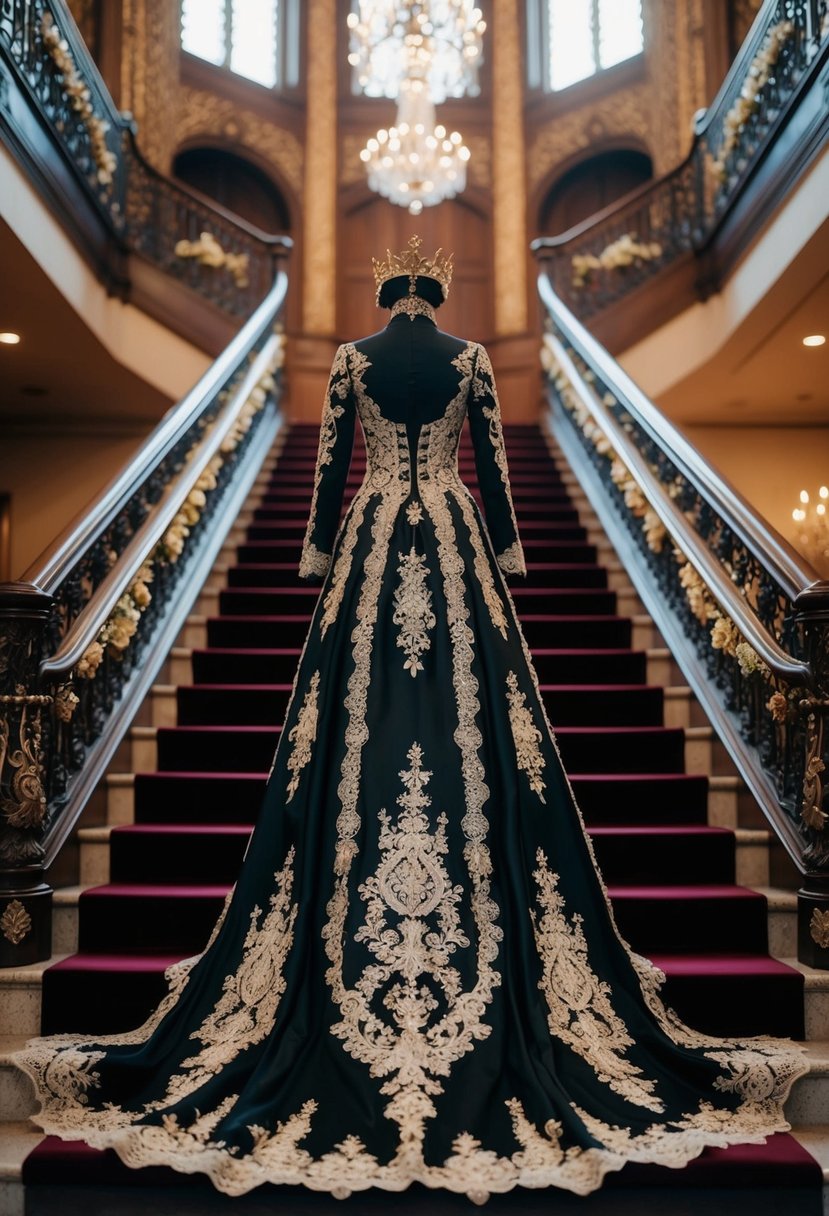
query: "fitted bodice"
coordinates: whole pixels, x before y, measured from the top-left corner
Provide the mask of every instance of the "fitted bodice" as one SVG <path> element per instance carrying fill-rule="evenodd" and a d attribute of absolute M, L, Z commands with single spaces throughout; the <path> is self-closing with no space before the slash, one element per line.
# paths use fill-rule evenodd
<path fill-rule="evenodd" d="M 427 318 L 395 317 L 386 330 L 347 348 L 356 406 L 366 440 L 367 464 L 363 489 L 371 492 L 392 489 L 409 495 L 429 483 L 460 486 L 457 459 L 459 440 L 475 363 L 477 346 L 440 332 Z"/>

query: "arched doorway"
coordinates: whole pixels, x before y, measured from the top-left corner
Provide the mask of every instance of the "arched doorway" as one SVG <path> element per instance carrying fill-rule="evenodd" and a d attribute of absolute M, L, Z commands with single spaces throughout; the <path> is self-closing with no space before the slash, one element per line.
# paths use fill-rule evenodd
<path fill-rule="evenodd" d="M 651 158 L 640 151 L 631 149 L 615 149 L 596 154 L 572 167 L 557 180 L 546 194 L 539 210 L 539 234 L 547 236 L 559 235 L 598 212 L 626 194 L 652 179 L 653 169 Z"/>
<path fill-rule="evenodd" d="M 267 233 L 286 234 L 290 232 L 290 215 L 283 195 L 266 173 L 243 157 L 227 150 L 209 147 L 194 147 L 181 152 L 176 156 L 173 166 L 175 177 Z"/>

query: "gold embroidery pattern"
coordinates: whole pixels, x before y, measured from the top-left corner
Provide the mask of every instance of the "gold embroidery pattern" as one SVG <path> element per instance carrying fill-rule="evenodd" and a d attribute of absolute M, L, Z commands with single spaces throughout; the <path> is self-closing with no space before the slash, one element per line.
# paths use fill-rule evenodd
<path fill-rule="evenodd" d="M 493 624 L 506 640 L 508 625 L 503 603 L 496 586 L 492 571 L 482 539 L 482 525 L 476 517 L 476 504 L 469 493 L 460 493 L 455 496 L 468 531 L 469 539 L 473 549 L 473 567 Z"/>
<path fill-rule="evenodd" d="M 243 1051 L 260 1042 L 271 1032 L 285 987 L 284 966 L 292 945 L 297 906 L 291 902 L 295 850 L 292 846 L 287 854 L 283 868 L 274 874 L 275 890 L 270 899 L 270 907 L 264 918 L 258 905 L 252 909 L 239 969 L 225 978 L 222 995 L 213 1010 L 191 1037 L 202 1044 L 202 1050 L 181 1062 L 182 1073 L 171 1076 L 166 1095 L 147 1109 L 160 1109 L 194 1092 Z"/>
<path fill-rule="evenodd" d="M 414 527 L 420 524 L 423 518 L 423 512 L 422 507 L 419 501 L 415 499 L 407 505 L 406 512 L 407 522 Z"/>
<path fill-rule="evenodd" d="M 544 912 L 540 919 L 532 913 L 536 941 L 544 972 L 538 986 L 545 995 L 548 1008 L 548 1022 L 552 1036 L 566 1044 L 591 1065 L 598 1079 L 632 1103 L 657 1112 L 664 1110 L 663 1102 L 653 1094 L 655 1082 L 641 1078 L 641 1070 L 625 1058 L 627 1050 L 634 1045 L 623 1021 L 612 1007 L 610 986 L 597 978 L 590 967 L 587 944 L 579 914 L 567 919 L 563 897 L 558 889 L 558 875 L 551 872 L 543 851 L 539 849 L 537 855 L 538 869 L 533 873 L 539 890 L 538 901 Z"/>
<path fill-rule="evenodd" d="M 471 385 L 474 398 L 490 397 L 491 404 L 482 406 L 484 416 L 489 424 L 488 431 L 495 461 L 500 473 L 509 510 L 514 534 L 518 537 L 518 528 L 511 493 L 499 401 L 492 368 L 488 353 L 483 345 L 477 345 L 477 361 L 476 361 Z M 511 573 L 526 574 L 526 567 L 520 541 L 516 540 L 505 553 L 512 553 L 517 547 L 517 554 L 513 554 L 512 561 L 518 563 L 515 568 L 504 572 Z"/>
<path fill-rule="evenodd" d="M 350 368 L 351 381 L 365 438 L 367 453 L 366 475 L 350 506 L 344 526 L 343 537 L 335 563 L 330 585 L 324 600 L 321 631 L 323 637 L 337 616 L 353 562 L 353 554 L 369 501 L 375 493 L 382 499 L 378 510 L 386 516 L 390 512 L 396 513 L 409 492 L 411 475 L 408 441 L 405 423 L 395 423 L 383 417 L 377 405 L 367 392 L 362 375 L 370 365 L 367 358 L 349 343 L 345 349 Z"/>
<path fill-rule="evenodd" d="M 385 1113 L 401 1125 L 400 1157 L 409 1154 L 415 1142 L 422 1143 L 424 1118 L 436 1114 L 431 1097 L 443 1091 L 438 1078 L 448 1075 L 451 1064 L 491 1032 L 481 1021 L 482 1004 L 480 982 L 464 993 L 460 974 L 449 962 L 456 951 L 471 944 L 462 929 L 457 907 L 463 895 L 462 885 L 452 885 L 441 858 L 448 850 L 445 813 L 438 814 L 436 829 L 432 833 L 427 812 L 432 800 L 424 791 L 432 774 L 422 768 L 422 750 L 416 742 L 407 752 L 410 768 L 399 773 L 405 791 L 396 799 L 402 811 L 395 825 L 385 810 L 380 811 L 380 861 L 377 872 L 360 886 L 359 893 L 366 906 L 365 920 L 354 939 L 364 943 L 376 962 L 364 970 L 354 987 L 337 996 L 343 1019 L 331 1028 L 351 1056 L 368 1064 L 372 1076 L 386 1078 L 380 1091 L 392 1098 Z M 393 1025 L 389 1025 L 375 1010 L 389 1009 Z M 434 1021 L 430 1020 L 440 1007 L 437 991 L 442 995 L 443 1013 Z M 389 912 L 399 918 L 395 927 L 387 920 Z"/>
<path fill-rule="evenodd" d="M 394 594 L 395 609 L 392 620 L 399 628 L 397 646 L 403 649 L 406 656 L 403 670 L 408 670 L 413 678 L 424 669 L 420 658 L 431 646 L 429 632 L 436 626 L 436 618 L 432 609 L 432 596 L 427 585 L 428 570 L 425 555 L 419 555 L 412 546 L 408 554 L 399 554 L 399 583 Z"/>
<path fill-rule="evenodd" d="M 432 487 L 432 501 L 436 502 L 434 487 L 438 486 L 452 494 L 459 507 L 468 531 L 473 553 L 473 567 L 493 624 L 503 636 L 507 636 L 507 622 L 502 601 L 496 588 L 482 536 L 483 524 L 477 520 L 474 501 L 458 475 L 457 455 L 460 432 L 466 412 L 468 394 L 474 367 L 475 344 L 469 343 L 452 362 L 462 375 L 457 394 L 442 417 L 422 427 L 418 437 L 417 463 L 419 484 L 424 498 L 424 486 Z"/>
<path fill-rule="evenodd" d="M 414 321 L 415 317 L 421 315 L 426 317 L 436 324 L 436 312 L 434 307 L 425 300 L 418 296 L 406 296 L 397 301 L 391 309 L 390 314 L 392 318 L 402 314 L 407 315 L 410 321 Z"/>
<path fill-rule="evenodd" d="M 541 776 L 546 763 L 540 749 L 542 734 L 535 725 L 531 710 L 526 705 L 526 695 L 519 690 L 517 677 L 514 672 L 509 672 L 507 678 L 507 691 L 508 711 L 516 752 L 518 767 L 527 774 L 530 787 L 538 796 L 541 802 L 546 803 L 543 794 L 546 785 Z"/>
<path fill-rule="evenodd" d="M 327 573 L 329 558 L 313 545 L 312 538 L 316 524 L 317 501 L 325 466 L 331 463 L 337 436 L 337 421 L 345 412 L 344 407 L 335 399 L 344 400 L 349 393 L 349 374 L 346 346 L 339 346 L 332 365 L 322 416 L 317 459 L 311 504 L 299 569 L 300 578 L 312 575 L 323 575 Z"/>
<path fill-rule="evenodd" d="M 303 548 L 300 576 L 305 577 L 311 575 L 323 577 L 327 574 L 330 562 L 330 554 L 324 553 L 313 544 L 307 540 Z"/>
<path fill-rule="evenodd" d="M 516 541 L 496 557 L 498 564 L 504 574 L 527 575 L 523 551 L 520 541 Z"/>
<path fill-rule="evenodd" d="M 292 775 L 287 787 L 286 802 L 290 802 L 298 788 L 302 771 L 311 759 L 312 747 L 316 739 L 318 720 L 318 696 L 320 673 L 318 669 L 313 673 L 295 724 L 288 733 L 288 741 L 294 745 L 286 766 Z"/>

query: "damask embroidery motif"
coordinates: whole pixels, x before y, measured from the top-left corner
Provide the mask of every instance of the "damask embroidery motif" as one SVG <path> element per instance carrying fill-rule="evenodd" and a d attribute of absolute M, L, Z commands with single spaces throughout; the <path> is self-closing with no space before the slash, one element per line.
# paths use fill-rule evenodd
<path fill-rule="evenodd" d="M 436 618 L 432 608 L 432 596 L 427 583 L 428 570 L 425 555 L 420 554 L 412 547 L 408 554 L 399 554 L 398 576 L 399 582 L 394 594 L 395 609 L 392 619 L 399 629 L 396 645 L 403 649 L 406 656 L 403 670 L 408 670 L 413 678 L 424 669 L 420 658 L 432 645 L 428 634 L 436 626 Z"/>
<path fill-rule="evenodd" d="M 534 877 L 538 886 L 538 901 L 543 911 L 540 918 L 533 912 L 533 927 L 544 974 L 538 985 L 547 1000 L 549 1029 L 555 1038 L 565 1043 L 590 1064 L 597 1078 L 633 1104 L 658 1112 L 664 1109 L 662 1101 L 654 1095 L 655 1082 L 642 1077 L 640 1069 L 626 1058 L 627 1050 L 635 1045 L 624 1023 L 612 1007 L 610 986 L 597 977 L 590 967 L 587 944 L 580 915 L 576 914 L 568 919 L 563 898 L 558 888 L 559 877 L 550 871 L 545 854 L 539 849 Z"/>
<path fill-rule="evenodd" d="M 202 1043 L 202 1050 L 181 1062 L 182 1072 L 171 1076 L 166 1095 L 147 1109 L 159 1109 L 179 1100 L 199 1088 L 242 1051 L 262 1041 L 272 1030 L 280 1000 L 285 988 L 284 966 L 293 942 L 293 930 L 298 908 L 291 901 L 295 850 L 291 846 L 281 870 L 274 874 L 275 889 L 264 917 L 259 906 L 252 909 L 239 969 L 225 978 L 222 995 L 214 1008 L 191 1037 Z"/>
<path fill-rule="evenodd" d="M 479 851 L 465 850 L 473 882 L 471 901 L 477 932 L 477 981 L 471 989 L 462 990 L 460 975 L 449 962 L 454 953 L 471 945 L 460 924 L 457 907 L 464 893 L 461 884 L 452 885 L 441 859 L 447 850 L 445 813 L 438 814 L 436 830 L 431 831 L 427 811 L 432 799 L 424 791 L 432 774 L 422 768 L 422 750 L 416 742 L 407 752 L 410 768 L 399 773 L 405 791 L 396 799 L 402 811 L 395 825 L 385 810 L 380 812 L 380 861 L 377 871 L 358 888 L 366 907 L 365 921 L 355 936 L 377 961 L 366 967 L 354 986 L 346 989 L 342 973 L 342 939 L 348 895 L 339 904 L 326 938 L 332 964 L 327 976 L 343 1019 L 331 1028 L 351 1056 L 367 1064 L 372 1075 L 387 1078 L 379 1091 L 391 1098 L 384 1113 L 400 1125 L 400 1144 L 389 1171 L 422 1156 L 425 1120 L 437 1114 L 432 1098 L 444 1091 L 439 1079 L 448 1075 L 452 1064 L 492 1032 L 482 1016 L 501 977 L 492 968 L 502 934 L 495 922 L 498 909 L 488 895 L 488 885 L 481 872 L 485 867 Z M 441 1005 L 437 1000 L 427 978 L 442 995 Z M 392 1025 L 378 1010 L 389 1009 Z M 397 918 L 395 927 L 386 920 L 391 913 Z"/>
<path fill-rule="evenodd" d="M 546 765 L 540 746 L 542 739 L 541 731 L 536 727 L 530 708 L 526 706 L 526 695 L 520 691 L 516 674 L 509 671 L 507 678 L 507 693 L 508 711 L 516 752 L 518 767 L 527 774 L 530 787 L 538 796 L 541 802 L 545 802 L 543 794 L 545 787 L 541 774 Z"/>
<path fill-rule="evenodd" d="M 287 761 L 287 767 L 292 775 L 287 787 L 286 802 L 290 802 L 298 788 L 302 771 L 311 758 L 313 744 L 316 739 L 318 720 L 318 697 L 320 674 L 319 669 L 313 673 L 295 724 L 288 733 L 288 741 L 294 746 Z"/>
<path fill-rule="evenodd" d="M 416 498 L 407 505 L 406 512 L 407 522 L 414 527 L 421 523 L 423 518 L 423 511 L 420 503 Z"/>

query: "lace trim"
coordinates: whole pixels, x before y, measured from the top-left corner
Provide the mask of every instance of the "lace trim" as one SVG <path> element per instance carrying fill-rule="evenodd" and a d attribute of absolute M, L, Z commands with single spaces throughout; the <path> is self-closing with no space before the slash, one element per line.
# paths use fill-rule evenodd
<path fill-rule="evenodd" d="M 354 497 L 347 516 L 329 588 L 324 600 L 321 622 L 322 637 L 337 617 L 353 563 L 353 555 L 368 503 L 373 494 L 379 493 L 383 500 L 382 511 L 387 509 L 386 497 L 390 495 L 395 511 L 410 492 L 411 464 L 405 423 L 394 423 L 383 417 L 378 406 L 367 392 L 363 377 L 371 362 L 352 345 L 348 344 L 346 350 L 351 370 L 351 381 L 367 446 L 367 467 L 365 479 Z"/>
<path fill-rule="evenodd" d="M 321 421 L 320 435 L 312 498 L 299 569 L 300 577 L 327 574 L 329 558 L 325 558 L 324 569 L 321 560 L 323 556 L 311 541 L 316 525 L 317 501 L 325 467 L 332 462 L 337 435 L 337 421 L 345 412 L 344 407 L 335 399 L 344 400 L 349 393 L 349 374 L 346 346 L 340 346 L 335 355 L 330 374 Z"/>
<path fill-rule="evenodd" d="M 391 309 L 391 318 L 401 315 L 407 315 L 412 322 L 416 316 L 424 316 L 436 324 L 436 308 L 420 297 L 411 295 L 402 298 L 395 303 Z"/>
<path fill-rule="evenodd" d="M 653 1093 L 657 1083 L 641 1078 L 642 1070 L 624 1057 L 634 1043 L 623 1021 L 613 1009 L 610 986 L 595 975 L 589 964 L 588 950 L 580 915 L 566 916 L 564 900 L 558 889 L 559 876 L 551 872 L 543 851 L 539 849 L 534 877 L 538 886 L 538 901 L 544 912 L 540 919 L 533 913 L 536 944 L 543 966 L 543 974 L 538 986 L 545 995 L 548 1008 L 548 1025 L 554 1038 L 565 1043 L 592 1066 L 597 1078 L 630 1102 L 656 1112 L 663 1112 L 664 1104 Z"/>
<path fill-rule="evenodd" d="M 313 543 L 306 541 L 301 556 L 299 570 L 300 577 L 317 576 L 323 577 L 327 574 L 331 558 L 330 554 L 324 553 L 317 548 Z"/>
<path fill-rule="evenodd" d="M 423 512 L 422 507 L 419 501 L 415 499 L 408 504 L 406 511 L 407 522 L 414 527 L 420 524 L 423 518 Z"/>
<path fill-rule="evenodd" d="M 436 626 L 436 618 L 432 608 L 432 596 L 427 584 L 428 569 L 425 555 L 419 555 L 412 545 L 408 554 L 399 554 L 398 576 L 399 582 L 394 594 L 395 609 L 392 619 L 399 629 L 396 645 L 405 652 L 404 670 L 408 670 L 413 678 L 424 669 L 420 656 L 431 648 L 429 633 Z"/>
<path fill-rule="evenodd" d="M 477 357 L 471 383 L 474 399 L 489 398 L 491 404 L 482 406 L 483 414 L 489 423 L 488 432 L 496 465 L 499 470 L 514 534 L 518 539 L 519 533 L 511 493 L 498 394 L 489 355 L 484 346 L 476 345 Z M 526 574 L 521 556 L 521 568 L 516 573 Z M 510 552 L 514 546 L 510 546 L 506 553 Z M 520 543 L 517 539 L 515 543 L 520 547 Z"/>
<path fill-rule="evenodd" d="M 316 738 L 318 722 L 318 696 L 320 673 L 318 669 L 313 673 L 295 724 L 288 733 L 288 741 L 294 745 L 286 766 L 292 775 L 287 787 L 286 802 L 290 802 L 299 785 L 302 770 L 310 762 L 313 744 Z"/>
<path fill-rule="evenodd" d="M 226 977 L 221 998 L 201 1026 L 191 1037 L 202 1044 L 202 1050 L 181 1062 L 182 1073 L 171 1076 L 165 1096 L 146 1107 L 147 1111 L 163 1109 L 196 1091 L 242 1052 L 265 1039 L 273 1029 L 279 1004 L 285 989 L 284 966 L 292 945 L 297 906 L 291 903 L 295 850 L 291 846 L 282 869 L 274 874 L 276 890 L 270 897 L 268 913 L 263 917 L 258 905 L 251 910 L 249 927 L 244 941 L 240 965 L 235 973 Z"/>
<path fill-rule="evenodd" d="M 523 549 L 520 541 L 516 541 L 496 557 L 497 562 L 503 574 L 527 575 Z"/>
<path fill-rule="evenodd" d="M 540 746 L 543 736 L 536 726 L 530 708 L 526 706 L 526 695 L 519 690 L 517 678 L 515 672 L 509 672 L 507 678 L 507 693 L 508 711 L 515 747 L 518 767 L 527 774 L 531 788 L 538 796 L 541 802 L 546 803 L 543 794 L 545 787 L 541 774 L 546 765 Z"/>

